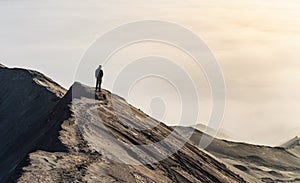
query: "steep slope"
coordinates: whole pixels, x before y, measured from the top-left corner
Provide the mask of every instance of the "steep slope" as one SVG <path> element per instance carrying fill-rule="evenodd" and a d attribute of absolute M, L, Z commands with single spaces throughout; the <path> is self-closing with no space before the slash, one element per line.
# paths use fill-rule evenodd
<path fill-rule="evenodd" d="M 45 129 L 46 119 L 53 108 L 64 94 L 65 90 L 53 81 L 38 72 L 24 69 L 10 69 L 0 64 L 0 131 L 1 129 L 0 138 L 0 182 L 8 181 L 16 175 L 18 168 L 22 164 L 24 159 L 30 151 L 35 150 L 36 143 L 43 134 L 41 128 Z"/>
<path fill-rule="evenodd" d="M 133 145 L 139 145 L 152 144 L 167 138 L 173 132 L 171 128 L 149 117 L 139 110 L 130 105 L 123 99 L 105 90 L 102 91 L 104 95 L 94 92 L 94 88 L 90 88 L 76 82 L 69 91 L 57 105 L 50 115 L 52 118 L 47 120 L 62 126 L 59 139 L 68 148 L 67 152 L 58 151 L 54 152 L 44 151 L 37 151 L 30 154 L 30 165 L 24 168 L 23 176 L 19 178 L 18 182 L 246 182 L 243 178 L 230 170 L 222 163 L 198 148 L 197 146 L 188 141 L 182 148 L 172 155 L 162 161 L 144 164 L 135 164 L 156 157 L 144 148 L 134 148 Z M 156 147 L 155 151 L 161 152 L 162 156 L 171 147 L 166 143 Z M 177 133 L 176 132 L 170 140 L 175 146 L 183 138 Z M 127 161 L 122 157 L 128 157 L 133 162 L 121 163 Z M 111 136 L 114 140 L 110 140 Z"/>
<path fill-rule="evenodd" d="M 206 149 L 209 152 L 240 170 L 264 182 L 300 182 L 300 158 L 295 155 L 291 153 L 286 149 L 281 147 L 271 147 L 254 145 L 243 143 L 232 142 L 215 138 L 212 142 Z M 204 134 L 196 129 L 190 139 L 195 143 L 198 144 L 201 138 L 208 138 L 208 135 Z M 187 133 L 187 131 L 192 130 L 191 128 L 181 127 L 181 133 Z"/>

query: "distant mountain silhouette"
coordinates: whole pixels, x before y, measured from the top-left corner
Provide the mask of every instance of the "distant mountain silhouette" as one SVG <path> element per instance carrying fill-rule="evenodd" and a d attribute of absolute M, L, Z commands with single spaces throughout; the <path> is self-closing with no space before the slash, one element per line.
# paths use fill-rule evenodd
<path fill-rule="evenodd" d="M 198 130 L 199 131 L 205 132 L 204 131 L 209 135 L 211 135 L 215 133 L 216 131 L 216 130 L 205 125 L 201 123 L 197 124 L 193 126 L 192 127 Z M 227 139 L 231 137 L 231 136 L 230 132 L 226 131 L 223 129 L 219 129 L 217 132 L 216 137 L 222 139 Z"/>
<path fill-rule="evenodd" d="M 300 158 L 300 138 L 297 136 L 292 139 L 281 145 L 281 147 L 282 147 L 286 149 L 291 153 L 293 154 L 299 158 Z"/>
<path fill-rule="evenodd" d="M 295 146 L 300 146 L 300 138 L 297 136 L 292 139 L 288 141 L 281 145 L 281 147 L 288 149 L 293 148 L 297 147 Z"/>

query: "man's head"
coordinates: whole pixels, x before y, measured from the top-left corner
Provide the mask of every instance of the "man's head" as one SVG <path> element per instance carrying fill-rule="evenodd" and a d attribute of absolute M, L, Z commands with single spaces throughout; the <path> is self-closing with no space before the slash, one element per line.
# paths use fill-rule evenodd
<path fill-rule="evenodd" d="M 100 70 L 102 67 L 102 65 L 99 65 Z"/>

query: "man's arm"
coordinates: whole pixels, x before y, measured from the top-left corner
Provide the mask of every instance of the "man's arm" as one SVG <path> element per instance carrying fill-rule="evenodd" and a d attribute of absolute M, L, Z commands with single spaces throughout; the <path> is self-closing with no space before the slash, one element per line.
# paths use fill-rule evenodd
<path fill-rule="evenodd" d="M 95 72 L 95 77 L 98 78 L 99 70 L 100 69 L 96 69 Z"/>

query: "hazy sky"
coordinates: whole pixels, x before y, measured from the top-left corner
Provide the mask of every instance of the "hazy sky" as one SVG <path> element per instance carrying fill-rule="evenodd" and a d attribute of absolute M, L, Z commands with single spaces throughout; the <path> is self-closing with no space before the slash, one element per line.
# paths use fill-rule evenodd
<path fill-rule="evenodd" d="M 10 67 L 21 67 L 30 68 L 41 71 L 68 89 L 73 82 L 76 69 L 81 57 L 92 42 L 107 31 L 124 23 L 146 19 L 152 19 L 175 22 L 188 28 L 205 40 L 208 45 L 216 56 L 223 70 L 227 86 L 226 109 L 223 128 L 230 132 L 233 140 L 244 141 L 261 144 L 278 145 L 296 135 L 300 135 L 300 114 L 299 110 L 300 100 L 300 4 L 298 0 L 243 0 L 239 1 L 227 0 L 213 0 L 163 1 L 159 0 L 143 1 L 138 0 L 126 1 L 84 1 L 74 0 L 48 1 L 18 0 L 14 1 L 2 0 L 0 4 L 0 62 Z M 106 76 L 112 76 L 121 65 L 113 64 L 113 60 L 117 61 L 122 58 L 131 59 L 139 57 L 146 53 L 164 55 L 177 58 L 182 67 L 189 68 L 195 77 L 199 77 L 198 88 L 208 88 L 203 76 L 200 72 L 192 71 L 193 67 L 187 63 L 188 58 L 169 47 L 162 45 L 158 46 L 153 43 L 148 43 L 138 46 L 134 45 L 121 51 L 112 60 L 111 65 L 106 67 Z M 146 82 L 135 86 L 130 96 L 130 102 L 150 113 L 149 102 L 151 94 L 147 88 L 152 81 Z M 203 116 L 199 120 L 205 124 L 209 110 L 209 93 L 207 89 L 203 89 L 200 96 L 202 106 Z M 170 125 L 179 115 L 172 110 L 178 110 L 177 97 L 170 92 L 168 96 L 173 108 L 164 120 Z M 90 85 L 94 83 L 93 76 L 93 70 L 85 82 Z M 109 84 L 111 77 L 106 77 L 104 81 L 104 87 L 110 89 Z M 169 88 L 165 86 L 163 95 L 168 94 Z"/>

